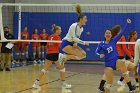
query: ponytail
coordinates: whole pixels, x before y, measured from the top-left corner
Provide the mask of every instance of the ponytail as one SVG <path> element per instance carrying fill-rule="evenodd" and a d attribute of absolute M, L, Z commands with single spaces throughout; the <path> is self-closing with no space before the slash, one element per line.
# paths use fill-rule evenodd
<path fill-rule="evenodd" d="M 61 28 L 61 27 L 54 24 L 52 26 L 52 31 L 55 31 Z"/>
<path fill-rule="evenodd" d="M 85 16 L 82 12 L 81 8 L 79 4 L 77 4 L 75 8 L 76 11 L 78 15 L 78 21 L 79 23 L 80 19 L 84 17 Z"/>

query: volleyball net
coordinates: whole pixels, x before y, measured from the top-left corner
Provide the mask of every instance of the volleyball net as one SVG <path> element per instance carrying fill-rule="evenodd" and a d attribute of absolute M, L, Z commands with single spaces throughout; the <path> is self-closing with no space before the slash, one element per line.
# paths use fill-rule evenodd
<path fill-rule="evenodd" d="M 26 41 L 31 42 L 56 42 L 61 43 L 61 41 L 43 40 L 31 40 L 32 38 L 31 37 L 33 32 L 35 28 L 38 29 L 38 34 L 41 34 L 43 28 L 45 28 L 47 33 L 50 35 L 53 33 L 51 29 L 52 25 L 55 24 L 61 26 L 62 30 L 61 37 L 62 38 L 66 35 L 71 24 L 77 21 L 77 15 L 75 12 L 75 8 L 76 4 L 35 4 L 15 3 L 1 3 L 0 6 L 0 26 L 1 38 L 1 42 L 13 41 L 14 42 L 22 41 L 22 42 Z M 139 23 L 140 4 L 80 4 L 82 9 L 82 12 L 86 15 L 88 20 L 86 26 L 84 26 L 84 31 L 82 34 L 81 39 L 88 42 L 92 44 L 97 44 L 101 41 L 104 40 L 104 31 L 107 29 L 111 29 L 114 25 L 118 24 L 122 26 L 122 27 L 125 25 L 127 17 L 128 19 L 129 17 L 132 21 L 131 25 L 126 28 L 126 33 L 124 34 L 127 41 L 129 33 L 136 30 L 139 36 L 140 34 L 140 27 L 139 29 L 140 21 Z M 3 27 L 7 26 L 11 29 L 11 33 L 15 36 L 15 40 L 6 40 L 4 37 L 4 32 Z M 21 33 L 24 29 L 26 27 L 28 28 L 29 36 L 30 40 L 22 40 L 21 37 Z M 89 52 L 95 50 L 96 46 L 91 46 L 87 47 L 82 47 L 87 51 Z M 135 44 L 135 42 L 117 42 L 120 44 Z M 90 57 L 86 59 L 93 59 Z"/>

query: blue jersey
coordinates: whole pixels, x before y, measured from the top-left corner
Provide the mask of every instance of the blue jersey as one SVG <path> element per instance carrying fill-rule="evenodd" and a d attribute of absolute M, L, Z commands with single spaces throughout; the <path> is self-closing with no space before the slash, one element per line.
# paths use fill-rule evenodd
<path fill-rule="evenodd" d="M 115 37 L 111 39 L 109 43 L 105 43 L 105 41 L 103 41 L 100 43 L 99 43 L 97 48 L 95 52 L 99 57 L 101 51 L 103 51 L 105 56 L 105 62 L 109 62 L 115 59 L 117 59 L 118 53 L 116 49 L 116 44 L 117 42 L 121 37 L 125 31 L 125 29 L 127 25 L 128 24 L 126 24 L 122 31 Z"/>

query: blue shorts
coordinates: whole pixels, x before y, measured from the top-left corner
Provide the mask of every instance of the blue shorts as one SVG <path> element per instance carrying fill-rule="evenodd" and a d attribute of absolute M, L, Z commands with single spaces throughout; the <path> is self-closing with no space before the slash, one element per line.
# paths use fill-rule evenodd
<path fill-rule="evenodd" d="M 140 75 L 140 62 L 138 65 L 138 75 Z"/>
<path fill-rule="evenodd" d="M 114 59 L 109 61 L 105 61 L 105 67 L 110 67 L 114 70 L 116 70 L 116 63 L 118 59 L 117 57 L 115 58 Z"/>
<path fill-rule="evenodd" d="M 70 42 L 66 40 L 62 40 L 62 42 L 60 46 L 60 51 L 58 52 L 62 53 L 66 53 L 63 51 L 63 47 L 64 48 L 69 45 L 72 46 L 73 46 L 74 43 L 72 42 Z"/>

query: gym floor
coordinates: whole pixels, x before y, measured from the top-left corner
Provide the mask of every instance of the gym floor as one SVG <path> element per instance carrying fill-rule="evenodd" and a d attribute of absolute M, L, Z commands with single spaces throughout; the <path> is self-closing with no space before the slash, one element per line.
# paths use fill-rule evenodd
<path fill-rule="evenodd" d="M 35 65 L 32 65 L 21 67 L 16 68 L 12 68 L 10 72 L 8 72 L 4 71 L 0 72 L 0 93 L 101 93 L 97 91 L 98 86 L 103 74 L 104 65 L 100 64 L 65 64 L 66 70 L 66 81 L 71 84 L 72 84 L 72 88 L 70 89 L 62 89 L 61 86 L 61 82 L 59 78 L 59 71 L 55 66 L 55 64 L 53 64 L 48 73 L 44 76 L 40 82 L 40 86 L 42 86 L 38 89 L 34 89 L 33 90 L 32 85 L 39 73 L 39 72 L 43 67 L 43 65 L 39 64 Z M 116 84 L 117 80 L 119 80 L 121 74 L 117 71 L 115 71 L 114 81 L 112 89 L 111 88 L 111 93 L 118 93 L 116 89 L 120 86 Z M 131 77 L 132 83 L 134 84 L 135 82 L 133 78 Z M 128 93 L 128 89 L 126 85 L 126 92 L 122 92 L 124 93 Z M 132 76 L 132 72 L 131 75 Z"/>

